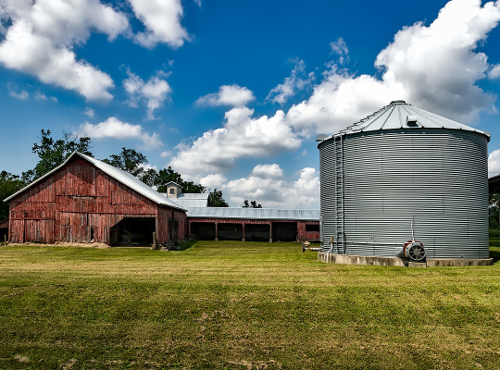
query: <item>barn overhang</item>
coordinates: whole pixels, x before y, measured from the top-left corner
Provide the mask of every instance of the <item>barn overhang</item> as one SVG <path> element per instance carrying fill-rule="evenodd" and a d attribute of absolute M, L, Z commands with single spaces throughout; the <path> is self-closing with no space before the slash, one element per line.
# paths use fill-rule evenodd
<path fill-rule="evenodd" d="M 500 173 L 499 175 L 493 176 L 488 179 L 489 190 L 489 194 L 491 195 L 500 193 Z"/>

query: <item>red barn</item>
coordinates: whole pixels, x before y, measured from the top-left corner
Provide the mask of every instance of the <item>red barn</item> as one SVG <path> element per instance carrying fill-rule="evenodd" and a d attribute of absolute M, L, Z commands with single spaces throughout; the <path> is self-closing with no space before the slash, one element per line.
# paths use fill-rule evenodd
<path fill-rule="evenodd" d="M 64 163 L 5 200 L 10 202 L 9 232 L 8 237 L 9 241 L 18 243 L 29 242 L 52 243 L 57 241 L 70 242 L 103 242 L 111 245 L 122 244 L 148 244 L 153 242 L 153 233 L 156 233 L 156 239 L 159 243 L 187 239 L 188 233 L 186 213 L 183 208 L 148 186 L 130 174 L 100 161 L 75 151 Z"/>

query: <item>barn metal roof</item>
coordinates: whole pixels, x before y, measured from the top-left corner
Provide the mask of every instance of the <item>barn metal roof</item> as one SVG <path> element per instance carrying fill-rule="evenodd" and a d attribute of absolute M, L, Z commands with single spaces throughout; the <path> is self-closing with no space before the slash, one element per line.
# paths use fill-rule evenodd
<path fill-rule="evenodd" d="M 168 199 L 129 173 L 110 165 L 91 157 L 75 151 L 60 165 L 14 194 L 3 200 L 6 202 L 17 196 L 51 175 L 67 164 L 73 157 L 78 156 L 86 160 L 98 168 L 111 177 L 127 186 L 142 195 L 156 203 L 161 205 L 165 205 L 176 209 L 185 210 L 184 208 Z"/>
<path fill-rule="evenodd" d="M 187 210 L 187 218 L 214 218 L 237 219 L 274 220 L 315 221 L 320 221 L 320 210 L 294 210 L 259 208 L 224 207 L 189 207 Z"/>
<path fill-rule="evenodd" d="M 323 142 L 337 136 L 376 131 L 400 129 L 441 129 L 458 130 L 478 133 L 485 135 L 489 139 L 491 135 L 486 131 L 481 131 L 452 120 L 427 111 L 407 103 L 402 100 L 396 100 L 385 106 L 379 110 L 348 127 L 330 136 L 324 137 L 318 137 L 318 141 Z"/>
<path fill-rule="evenodd" d="M 195 207 L 208 207 L 208 201 L 209 193 L 180 193 L 177 198 L 168 198 L 172 201 L 184 208 Z M 160 193 L 166 197 L 168 195 L 165 193 Z"/>

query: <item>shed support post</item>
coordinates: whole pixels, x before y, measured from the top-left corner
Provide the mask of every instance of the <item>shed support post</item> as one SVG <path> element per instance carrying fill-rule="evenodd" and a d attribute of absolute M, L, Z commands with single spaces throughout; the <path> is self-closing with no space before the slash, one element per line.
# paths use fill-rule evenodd
<path fill-rule="evenodd" d="M 242 241 L 245 242 L 245 224 L 243 221 L 242 226 Z"/>
<path fill-rule="evenodd" d="M 272 232 L 272 222 L 270 222 L 269 225 L 269 242 L 271 243 L 273 242 L 272 235 L 273 235 Z"/>
<path fill-rule="evenodd" d="M 218 241 L 218 224 L 219 223 L 215 222 L 215 241 Z"/>

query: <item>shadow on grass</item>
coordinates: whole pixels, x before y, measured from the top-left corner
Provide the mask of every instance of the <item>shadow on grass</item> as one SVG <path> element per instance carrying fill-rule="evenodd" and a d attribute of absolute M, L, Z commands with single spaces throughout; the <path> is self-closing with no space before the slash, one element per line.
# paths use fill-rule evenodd
<path fill-rule="evenodd" d="M 490 247 L 490 257 L 493 258 L 493 262 L 495 263 L 500 260 L 500 247 Z"/>
<path fill-rule="evenodd" d="M 190 248 L 198 242 L 197 240 L 191 240 L 186 242 L 180 243 L 180 249 L 178 250 L 183 251 L 188 250 Z"/>

